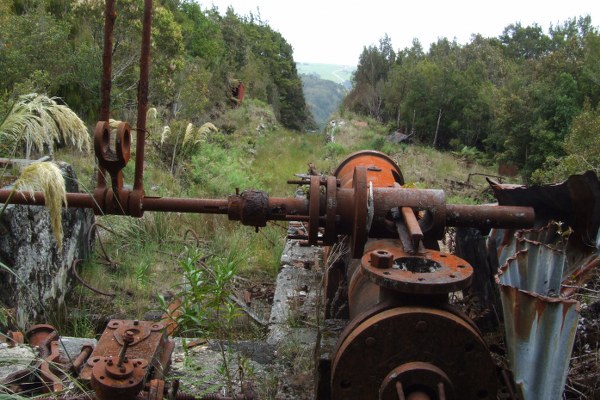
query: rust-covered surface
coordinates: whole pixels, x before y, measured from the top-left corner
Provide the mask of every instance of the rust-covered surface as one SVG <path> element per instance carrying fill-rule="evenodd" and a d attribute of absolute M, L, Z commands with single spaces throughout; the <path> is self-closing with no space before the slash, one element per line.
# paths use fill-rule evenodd
<path fill-rule="evenodd" d="M 579 318 L 579 303 L 569 297 L 585 280 L 593 268 L 600 264 L 599 250 L 600 194 L 597 176 L 590 172 L 579 176 L 572 176 L 561 184 L 528 188 L 494 184 L 492 186 L 500 203 L 507 205 L 525 205 L 535 208 L 537 224 L 547 223 L 539 228 L 519 231 L 499 230 L 493 232 L 488 241 L 489 250 L 496 253 L 500 267 L 498 279 L 502 303 L 508 356 L 519 396 L 524 400 L 535 399 L 561 399 L 564 388 Z"/>

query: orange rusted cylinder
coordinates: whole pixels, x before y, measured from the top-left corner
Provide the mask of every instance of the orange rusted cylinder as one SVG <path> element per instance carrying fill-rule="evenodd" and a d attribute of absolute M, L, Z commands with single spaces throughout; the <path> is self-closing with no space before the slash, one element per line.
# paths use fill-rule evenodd
<path fill-rule="evenodd" d="M 390 157 L 383 153 L 371 150 L 364 150 L 352 154 L 342 161 L 335 171 L 334 174 L 340 182 L 342 188 L 351 188 L 354 171 L 356 166 L 364 166 L 367 170 L 367 182 L 372 182 L 373 187 L 393 187 L 404 184 L 404 180 L 399 167 Z"/>

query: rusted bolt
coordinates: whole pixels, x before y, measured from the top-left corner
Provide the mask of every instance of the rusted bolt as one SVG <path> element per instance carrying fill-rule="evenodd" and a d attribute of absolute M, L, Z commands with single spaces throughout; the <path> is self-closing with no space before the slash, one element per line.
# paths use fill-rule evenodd
<path fill-rule="evenodd" d="M 117 365 L 118 367 L 122 367 L 123 363 L 128 361 L 126 356 L 126 352 L 131 343 L 133 343 L 134 339 L 134 332 L 128 329 L 123 337 L 123 345 L 119 353 L 119 357 Z"/>
<path fill-rule="evenodd" d="M 112 358 L 109 358 L 107 362 L 107 365 L 112 366 L 113 364 Z"/>
<path fill-rule="evenodd" d="M 123 341 L 129 344 L 131 344 L 134 340 L 134 333 L 132 330 L 128 330 L 125 332 L 125 336 L 123 337 Z"/>
<path fill-rule="evenodd" d="M 394 261 L 393 256 L 391 253 L 385 250 L 376 250 L 371 253 L 370 258 L 371 264 L 373 267 L 383 269 L 392 267 Z"/>
<path fill-rule="evenodd" d="M 140 325 L 139 324 L 139 319 L 138 321 L 137 319 L 133 321 L 133 325 L 136 326 Z"/>

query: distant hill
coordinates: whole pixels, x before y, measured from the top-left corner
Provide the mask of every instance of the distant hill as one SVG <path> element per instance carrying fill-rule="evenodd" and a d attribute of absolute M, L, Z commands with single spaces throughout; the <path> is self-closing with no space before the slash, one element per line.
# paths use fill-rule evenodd
<path fill-rule="evenodd" d="M 341 84 L 327 79 L 323 79 L 316 73 L 312 73 L 308 74 L 300 73 L 300 77 L 302 81 L 305 100 L 309 107 L 315 121 L 321 130 L 328 121 L 331 114 L 337 111 L 348 90 Z"/>
<path fill-rule="evenodd" d="M 357 68 L 354 66 L 327 64 L 306 63 L 298 62 L 296 64 L 298 73 L 307 75 L 314 74 L 318 75 L 322 79 L 329 80 L 342 85 L 348 90 L 352 87 L 350 82 L 353 73 Z"/>

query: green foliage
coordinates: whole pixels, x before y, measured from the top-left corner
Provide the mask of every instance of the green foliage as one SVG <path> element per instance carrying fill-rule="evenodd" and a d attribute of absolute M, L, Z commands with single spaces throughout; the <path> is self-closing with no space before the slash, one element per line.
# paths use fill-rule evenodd
<path fill-rule="evenodd" d="M 417 40 L 410 47 L 395 53 L 394 63 L 384 63 L 393 54 L 381 42 L 379 47 L 372 46 L 364 50 L 354 77 L 354 87 L 343 104 L 351 110 L 389 123 L 420 142 L 444 148 L 461 149 L 465 146 L 494 155 L 495 161 L 518 166 L 526 179 L 547 161 L 557 160 L 565 155 L 564 141 L 576 116 L 581 112 L 585 99 L 589 100 L 592 107 L 596 107 L 600 99 L 597 78 L 600 61 L 600 36 L 590 16 L 570 19 L 544 32 L 539 25 L 524 26 L 519 23 L 509 25 L 498 38 L 486 38 L 475 34 L 469 43 L 462 45 L 444 38 L 432 43 L 427 54 Z"/>
<path fill-rule="evenodd" d="M 485 154 L 474 147 L 464 146 L 458 151 L 453 152 L 454 155 L 463 160 L 467 162 L 472 163 L 487 164 L 489 160 Z"/>
<path fill-rule="evenodd" d="M 291 47 L 280 34 L 263 22 L 252 17 L 239 17 L 232 8 L 223 17 L 214 9 L 203 9 L 194 1 L 156 1 L 153 8 L 151 64 L 149 102 L 164 111 L 167 119 L 207 120 L 221 114 L 228 105 L 228 80 L 234 77 L 245 83 L 247 97 L 255 97 L 271 104 L 279 121 L 286 127 L 299 130 L 312 126 L 311 115 L 305 103 L 301 81 L 296 70 Z M 103 40 L 103 1 L 64 2 L 52 0 L 41 2 L 20 1 L 2 6 L 0 41 L 0 69 L 3 73 L 0 89 L 0 110 L 6 107 L 6 101 L 31 92 L 42 92 L 61 97 L 89 123 L 96 121 L 99 106 L 100 74 Z M 142 0 L 124 0 L 115 3 L 117 15 L 113 36 L 114 43 L 112 73 L 111 112 L 116 119 L 129 120 L 135 115 L 141 34 Z"/>
<path fill-rule="evenodd" d="M 180 261 L 185 284 L 178 296 L 182 303 L 178 310 L 178 316 L 172 316 L 177 320 L 179 332 L 194 337 L 201 336 L 208 332 L 217 332 L 223 334 L 232 327 L 234 320 L 239 315 L 239 310 L 229 297 L 232 286 L 232 279 L 236 275 L 238 267 L 243 258 L 243 254 L 235 255 L 231 254 L 217 257 L 206 257 L 198 250 L 189 250 L 183 260 Z M 162 299 L 163 307 L 167 306 L 166 302 Z"/>
<path fill-rule="evenodd" d="M 260 188 L 260 184 L 256 178 L 249 173 L 249 166 L 251 162 L 252 154 L 247 152 L 243 149 L 236 147 L 229 147 L 227 143 L 227 138 L 222 134 L 215 134 L 210 141 L 203 144 L 192 157 L 192 168 L 191 173 L 193 181 L 201 187 L 204 192 L 211 196 L 221 196 L 232 194 L 236 188 L 242 189 L 253 188 Z"/>
<path fill-rule="evenodd" d="M 588 102 L 585 102 L 583 111 L 577 116 L 573 120 L 570 131 L 564 141 L 564 150 L 567 154 L 560 158 L 552 156 L 547 158 L 542 168 L 537 169 L 532 175 L 532 181 L 536 183 L 549 183 L 564 180 L 570 175 L 590 170 L 600 173 L 600 106 L 593 110 Z"/>
<path fill-rule="evenodd" d="M 347 152 L 343 145 L 333 142 L 328 142 L 325 146 L 325 151 L 326 157 L 338 157 L 343 155 Z"/>

